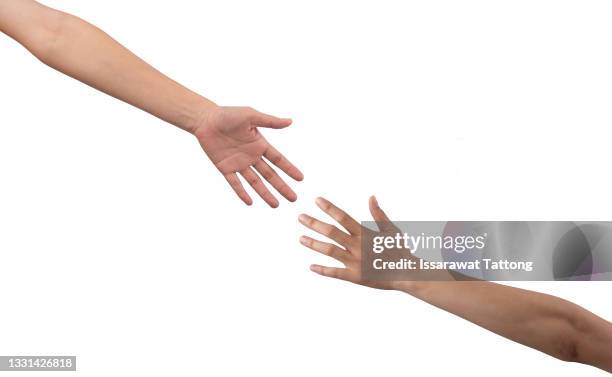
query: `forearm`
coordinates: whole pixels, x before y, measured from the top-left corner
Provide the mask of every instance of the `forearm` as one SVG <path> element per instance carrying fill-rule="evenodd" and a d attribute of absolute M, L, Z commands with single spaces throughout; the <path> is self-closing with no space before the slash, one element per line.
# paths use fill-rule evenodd
<path fill-rule="evenodd" d="M 553 296 L 483 281 L 470 282 L 406 282 L 398 283 L 399 289 L 431 304 L 461 317 L 502 336 L 536 349 L 563 360 L 587 363 L 608 370 L 612 370 L 612 356 L 610 352 L 612 337 L 610 324 L 577 305 Z"/>
<path fill-rule="evenodd" d="M 13 4 L 3 6 L 4 17 L 13 19 L 5 32 L 22 44 L 45 64 L 101 91 L 150 113 L 189 132 L 193 132 L 194 125 L 204 112 L 217 107 L 212 102 L 186 88 L 162 74 L 96 27 L 76 17 L 43 6 L 33 1 L 21 0 L 3 0 Z"/>

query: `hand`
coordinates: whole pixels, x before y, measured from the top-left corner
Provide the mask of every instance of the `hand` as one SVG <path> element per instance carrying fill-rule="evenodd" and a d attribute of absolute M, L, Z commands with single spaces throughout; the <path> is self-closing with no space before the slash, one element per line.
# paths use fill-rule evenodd
<path fill-rule="evenodd" d="M 245 190 L 238 177 L 238 173 L 248 182 L 264 201 L 274 208 L 278 207 L 279 202 L 260 179 L 259 175 L 266 179 L 278 192 L 291 202 L 297 200 L 297 195 L 265 160 L 267 160 L 278 167 L 293 179 L 299 181 L 303 180 L 303 174 L 278 151 L 270 145 L 259 131 L 258 127 L 279 129 L 287 127 L 293 122 L 289 119 L 283 119 L 264 114 L 247 107 L 217 107 L 205 114 L 195 128 L 194 133 L 205 152 L 217 168 L 223 175 L 241 200 L 248 205 L 252 205 L 252 199 Z"/>
<path fill-rule="evenodd" d="M 316 232 L 325 236 L 337 243 L 340 247 L 330 243 L 321 241 L 305 236 L 300 237 L 300 243 L 313 250 L 333 258 L 344 264 L 346 268 L 339 268 L 316 265 L 311 265 L 310 269 L 314 272 L 323 276 L 339 279 L 366 286 L 382 289 L 397 289 L 397 281 L 367 281 L 362 279 L 361 273 L 362 249 L 362 232 L 372 232 L 372 230 L 362 227 L 356 220 L 324 198 L 316 198 L 316 205 L 346 229 L 346 232 L 333 225 L 325 223 L 305 214 L 300 215 L 298 219 L 305 226 Z M 368 202 L 371 215 L 378 225 L 380 232 L 393 233 L 399 231 L 391 222 L 379 205 L 376 199 L 373 195 Z"/>

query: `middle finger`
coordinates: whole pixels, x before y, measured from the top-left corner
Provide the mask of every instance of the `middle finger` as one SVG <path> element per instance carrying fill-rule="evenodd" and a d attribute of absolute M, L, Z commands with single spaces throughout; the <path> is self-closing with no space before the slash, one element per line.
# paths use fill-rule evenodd
<path fill-rule="evenodd" d="M 351 240 L 351 236 L 332 225 L 321 221 L 314 218 L 305 214 L 301 214 L 298 219 L 303 225 L 316 232 L 329 238 L 343 246 L 348 247 Z"/>

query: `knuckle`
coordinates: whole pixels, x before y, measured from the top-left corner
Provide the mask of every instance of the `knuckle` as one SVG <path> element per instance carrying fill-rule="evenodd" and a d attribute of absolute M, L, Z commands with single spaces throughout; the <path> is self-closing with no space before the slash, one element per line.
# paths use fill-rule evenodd
<path fill-rule="evenodd" d="M 340 261 L 344 259 L 344 257 L 343 252 L 338 249 L 335 248 L 333 248 L 329 255 L 335 259 L 340 260 Z"/>
<path fill-rule="evenodd" d="M 346 238 L 345 234 L 337 228 L 336 227 L 332 227 L 332 234 L 331 234 L 334 239 L 344 242 Z"/>
<path fill-rule="evenodd" d="M 283 157 L 280 155 L 276 155 L 272 157 L 271 160 L 272 163 L 277 164 L 281 163 L 283 161 Z"/>
<path fill-rule="evenodd" d="M 250 176 L 247 178 L 247 182 L 252 185 L 256 185 L 259 181 L 259 178 L 257 176 L 253 175 L 254 176 Z"/>
<path fill-rule="evenodd" d="M 334 250 L 333 246 L 329 244 L 325 244 L 321 249 L 324 254 L 328 255 L 332 255 L 334 251 Z"/>
<path fill-rule="evenodd" d="M 275 175 L 274 171 L 268 168 L 264 169 L 262 169 L 261 175 L 267 180 L 272 180 L 275 176 Z"/>

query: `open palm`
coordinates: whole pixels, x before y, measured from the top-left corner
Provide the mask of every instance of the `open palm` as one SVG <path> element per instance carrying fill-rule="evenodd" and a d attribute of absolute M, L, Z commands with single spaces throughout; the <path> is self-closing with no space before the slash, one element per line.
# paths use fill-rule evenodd
<path fill-rule="evenodd" d="M 208 113 L 198 126 L 194 133 L 205 152 L 217 168 L 224 176 L 237 195 L 248 205 L 252 205 L 252 200 L 240 181 L 239 173 L 269 205 L 274 208 L 280 205 L 278 201 L 261 180 L 260 175 L 265 179 L 282 195 L 289 201 L 296 201 L 297 195 L 266 161 L 275 165 L 292 178 L 298 181 L 303 180 L 303 174 L 267 141 L 259 131 L 258 127 L 279 129 L 287 127 L 293 122 L 289 119 L 283 119 L 264 114 L 247 107 L 220 107 L 216 110 Z"/>

